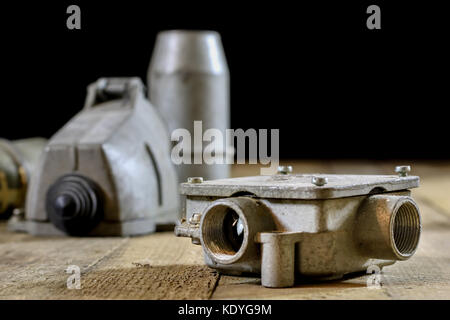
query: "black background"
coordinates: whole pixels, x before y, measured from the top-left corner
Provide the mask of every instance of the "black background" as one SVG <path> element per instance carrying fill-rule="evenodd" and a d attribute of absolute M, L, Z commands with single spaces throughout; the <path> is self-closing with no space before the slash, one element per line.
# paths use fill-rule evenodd
<path fill-rule="evenodd" d="M 1 4 L 3 82 L 0 136 L 13 139 L 35 136 L 49 137 L 82 108 L 88 84 L 103 76 L 139 76 L 145 80 L 156 34 L 161 29 L 210 29 L 220 32 L 230 69 L 231 85 L 232 128 L 280 128 L 280 152 L 282 158 L 423 158 L 434 159 L 450 158 L 448 145 L 449 71 L 449 53 L 448 12 L 438 2 L 380 1 L 249 2 L 205 1 L 180 2 L 166 1 L 72 1 L 35 1 Z M 81 8 L 81 30 L 67 30 L 66 25 L 66 7 L 77 3 Z M 367 30 L 366 25 L 366 7 L 377 3 L 381 8 L 381 30 Z"/>

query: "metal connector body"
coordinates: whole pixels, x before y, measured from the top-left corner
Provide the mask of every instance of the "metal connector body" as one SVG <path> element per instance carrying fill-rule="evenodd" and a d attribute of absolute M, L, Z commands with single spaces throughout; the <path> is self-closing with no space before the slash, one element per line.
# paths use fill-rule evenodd
<path fill-rule="evenodd" d="M 346 274 L 363 271 L 374 264 L 380 267 L 392 264 L 398 260 L 405 260 L 413 255 L 417 247 L 421 231 L 420 211 L 410 195 L 410 188 L 418 187 L 419 178 L 415 176 L 345 175 L 305 175 L 283 173 L 271 176 L 248 177 L 207 181 L 200 183 L 182 183 L 180 192 L 186 196 L 186 221 L 176 230 L 177 236 L 189 236 L 201 240 L 194 242 L 202 244 L 206 264 L 226 274 L 260 274 L 262 285 L 269 287 L 285 287 L 293 285 L 296 277 L 310 277 L 318 279 L 337 279 Z M 182 232 L 193 227 L 188 222 L 194 213 L 200 217 L 200 223 L 195 226 L 196 232 Z M 320 180 L 326 183 L 316 184 Z"/>
<path fill-rule="evenodd" d="M 76 115 L 50 139 L 32 177 L 26 201 L 25 221 L 11 221 L 10 229 L 26 231 L 36 235 L 120 236 L 144 234 L 155 231 L 157 225 L 174 224 L 179 220 L 179 202 L 177 176 L 171 162 L 169 137 L 165 125 L 155 109 L 145 97 L 142 82 L 137 78 L 102 78 L 89 86 L 84 109 Z"/>
<path fill-rule="evenodd" d="M 0 139 L 0 216 L 4 215 L 8 217 L 14 209 L 23 210 L 25 203 L 26 192 L 33 172 L 41 154 L 48 140 L 37 137 L 33 138 L 12 141 L 4 139 Z"/>

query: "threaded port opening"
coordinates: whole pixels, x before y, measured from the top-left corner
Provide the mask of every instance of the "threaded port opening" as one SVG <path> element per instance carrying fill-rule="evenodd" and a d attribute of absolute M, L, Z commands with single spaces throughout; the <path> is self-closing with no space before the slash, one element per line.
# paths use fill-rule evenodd
<path fill-rule="evenodd" d="M 217 261 L 224 262 L 233 260 L 243 245 L 245 236 L 245 226 L 242 218 L 236 210 L 224 204 L 219 204 L 210 208 L 205 214 L 202 224 L 202 233 L 204 246 Z"/>
<path fill-rule="evenodd" d="M 418 245 L 419 240 L 421 232 L 421 226 L 420 215 L 418 210 L 416 206 L 411 202 L 408 201 L 401 204 L 397 210 L 394 217 L 393 224 L 393 238 L 395 247 L 400 254 L 405 257 L 411 256 L 415 251 Z"/>

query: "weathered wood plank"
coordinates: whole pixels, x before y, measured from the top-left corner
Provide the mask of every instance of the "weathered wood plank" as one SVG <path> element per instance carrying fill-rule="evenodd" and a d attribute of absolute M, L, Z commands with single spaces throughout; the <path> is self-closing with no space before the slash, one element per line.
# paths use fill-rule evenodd
<path fill-rule="evenodd" d="M 37 238 L 29 236 L 12 234 L 6 230 L 4 222 L 1 227 L 2 237 L 7 238 L 9 234 L 13 240 L 19 236 L 21 240 L 14 242 L 3 241 L 0 245 L 0 299 L 50 299 L 57 298 L 62 287 L 66 288 L 66 281 L 69 275 L 65 271 L 69 265 L 78 265 L 81 271 L 88 270 L 126 243 L 129 239 L 111 238 L 94 239 L 90 238 Z"/>
<path fill-rule="evenodd" d="M 183 238 L 175 238 L 171 232 L 166 232 L 143 237 L 131 238 L 128 243 L 82 277 L 82 290 L 63 290 L 60 297 L 74 299 L 208 299 L 212 293 L 218 279 L 218 274 L 204 265 L 202 255 L 201 247 L 192 245 L 189 239 Z"/>
<path fill-rule="evenodd" d="M 437 212 L 447 215 L 450 219 L 450 174 L 444 178 L 442 177 L 423 177 L 421 180 L 421 187 L 413 191 L 413 195 L 417 198 L 426 203 L 430 206 L 435 208 Z"/>
<path fill-rule="evenodd" d="M 171 231 L 147 236 L 131 238 L 36 238 L 30 237 L 24 241 L 4 243 L 0 244 L 0 298 L 7 299 L 207 299 L 211 294 L 218 279 L 218 274 L 204 265 L 200 246 L 192 246 L 189 239 L 175 238 Z M 66 283 L 69 276 L 65 271 L 69 265 L 78 265 L 81 270 L 81 290 L 68 290 Z M 5 238 L 8 233 L 2 224 L 3 234 Z M 11 234 L 12 239 L 17 235 Z"/>

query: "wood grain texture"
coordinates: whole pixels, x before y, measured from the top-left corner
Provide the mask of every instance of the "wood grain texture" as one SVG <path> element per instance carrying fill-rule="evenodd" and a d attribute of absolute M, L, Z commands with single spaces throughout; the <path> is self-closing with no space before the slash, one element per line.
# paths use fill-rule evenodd
<path fill-rule="evenodd" d="M 78 265 L 81 271 L 85 272 L 93 268 L 100 262 L 126 243 L 129 239 L 113 238 L 94 239 L 90 238 L 36 238 L 29 236 L 24 236 L 18 241 L 11 242 L 3 240 L 0 244 L 0 299 L 49 299 L 58 297 L 62 287 L 66 287 L 66 279 L 70 276 L 66 272 L 67 267 L 71 265 Z M 4 239 L 9 234 L 14 239 L 18 235 L 12 234 L 6 230 L 3 222 L 0 228 Z"/>
<path fill-rule="evenodd" d="M 218 279 L 218 274 L 204 265 L 200 246 L 192 246 L 189 239 L 183 238 L 174 238 L 172 231 L 149 236 L 130 238 L 127 244 L 99 263 L 94 269 L 83 276 L 82 290 L 66 290 L 61 294 L 66 298 L 97 299 L 208 299 L 212 293 Z"/>
<path fill-rule="evenodd" d="M 380 278 L 382 285 L 380 289 L 367 288 L 368 274 L 337 281 L 314 283 L 298 283 L 294 288 L 272 289 L 261 287 L 259 278 L 221 276 L 204 265 L 201 247 L 192 245 L 189 239 L 174 237 L 170 231 L 141 237 L 125 238 L 66 238 L 62 237 L 40 238 L 20 233 L 12 233 L 6 230 L 6 224 L 0 221 L 0 299 L 217 299 L 437 299 L 450 299 L 450 163 L 436 162 L 409 161 L 413 174 L 421 176 L 421 187 L 412 192 L 420 206 L 423 222 L 423 231 L 418 251 L 410 260 L 384 268 Z M 295 173 L 315 173 L 392 174 L 396 163 L 369 161 L 286 161 L 281 164 L 292 165 Z M 70 265 L 78 265 L 81 270 L 81 290 L 68 290 L 66 283 L 68 275 L 65 270 Z M 232 172 L 234 176 L 259 175 L 259 165 L 235 165 Z"/>
<path fill-rule="evenodd" d="M 200 246 L 192 246 L 189 239 L 174 237 L 172 231 L 147 236 L 131 238 L 36 238 L 29 236 L 24 236 L 13 242 L 4 241 L 0 246 L 0 299 L 209 299 L 218 279 L 218 274 L 204 265 Z M 67 290 L 67 280 L 70 275 L 65 272 L 69 265 L 78 265 L 81 271 L 81 290 Z M 0 232 L 7 238 L 8 232 L 2 224 Z M 19 235 L 10 234 L 12 240 Z"/>

